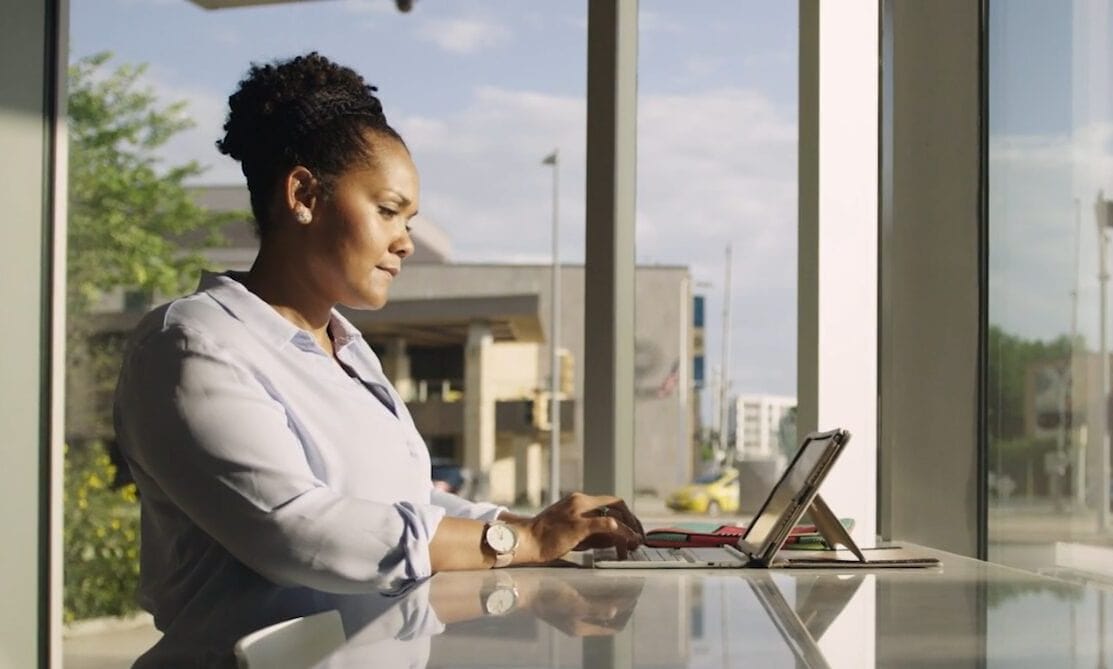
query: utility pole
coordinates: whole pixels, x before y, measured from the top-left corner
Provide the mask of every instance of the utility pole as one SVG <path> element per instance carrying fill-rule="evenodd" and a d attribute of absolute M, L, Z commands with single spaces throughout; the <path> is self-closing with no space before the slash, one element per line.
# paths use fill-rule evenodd
<path fill-rule="evenodd" d="M 559 148 L 543 160 L 543 164 L 553 166 L 552 203 L 552 248 L 550 342 L 551 355 L 550 364 L 550 463 L 549 502 L 554 503 L 560 500 L 560 448 L 561 428 L 560 373 L 561 369 L 559 357 L 561 310 L 561 286 L 559 252 Z"/>
<path fill-rule="evenodd" d="M 678 359 L 676 363 L 676 381 L 675 385 L 678 417 L 677 424 L 677 472 L 688 472 L 691 460 L 691 431 L 689 425 L 689 373 L 688 369 L 691 359 L 689 329 L 691 318 L 689 311 L 692 299 L 689 279 L 686 275 L 681 282 L 678 310 L 679 314 L 678 349 Z M 678 483 L 687 484 L 689 476 L 684 476 Z"/>
<path fill-rule="evenodd" d="M 1111 224 L 1110 209 L 1112 203 L 1104 199 L 1103 192 L 1099 190 L 1095 204 L 1095 216 L 1098 230 L 1099 254 L 1099 270 L 1098 277 L 1100 290 L 1099 303 L 1099 370 L 1101 383 L 1100 408 L 1099 415 L 1101 423 L 1098 444 L 1100 451 L 1100 462 L 1097 497 L 1098 502 L 1097 525 L 1098 532 L 1104 532 L 1109 528 L 1110 504 L 1109 406 L 1110 374 L 1107 347 L 1107 287 L 1109 276 L 1107 268 L 1107 230 Z"/>
<path fill-rule="evenodd" d="M 732 243 L 727 243 L 725 257 L 725 275 L 723 289 L 723 319 L 721 375 L 719 390 L 719 422 L 720 426 L 718 444 L 719 455 L 724 461 L 727 455 L 728 439 L 728 426 L 730 387 L 730 351 L 731 329 L 731 287 Z"/>
<path fill-rule="evenodd" d="M 1067 378 L 1065 379 L 1063 404 L 1066 411 L 1061 415 L 1062 449 L 1068 447 L 1073 453 L 1075 485 L 1074 486 L 1075 508 L 1084 508 L 1084 455 L 1081 449 L 1081 444 L 1075 439 L 1073 414 L 1074 396 L 1074 383 L 1077 376 L 1075 372 L 1078 352 L 1076 349 L 1078 336 L 1077 327 L 1080 286 L 1080 277 L 1079 266 L 1080 260 L 1081 202 L 1077 197 L 1073 199 L 1075 224 L 1074 253 L 1074 284 L 1071 293 L 1071 326 L 1069 346 L 1069 359 L 1067 365 Z"/>

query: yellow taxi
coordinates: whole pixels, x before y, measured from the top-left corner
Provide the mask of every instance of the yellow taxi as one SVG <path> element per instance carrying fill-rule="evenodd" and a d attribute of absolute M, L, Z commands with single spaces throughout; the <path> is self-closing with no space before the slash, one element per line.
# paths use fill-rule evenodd
<path fill-rule="evenodd" d="M 696 479 L 696 481 L 677 490 L 668 496 L 666 503 L 669 508 L 678 511 L 704 513 L 715 515 L 721 512 L 737 512 L 739 505 L 739 475 L 737 469 L 728 467 L 717 472 L 704 475 Z"/>

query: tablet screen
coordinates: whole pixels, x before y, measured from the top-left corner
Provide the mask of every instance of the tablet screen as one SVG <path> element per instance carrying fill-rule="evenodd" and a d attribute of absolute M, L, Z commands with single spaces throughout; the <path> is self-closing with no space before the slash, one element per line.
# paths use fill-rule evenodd
<path fill-rule="evenodd" d="M 773 489 L 758 513 L 751 522 L 744 539 L 748 543 L 763 550 L 782 517 L 794 506 L 794 501 L 805 489 L 809 479 L 818 466 L 825 458 L 828 448 L 839 433 L 834 431 L 822 434 L 810 435 L 801 446 L 793 460 Z"/>

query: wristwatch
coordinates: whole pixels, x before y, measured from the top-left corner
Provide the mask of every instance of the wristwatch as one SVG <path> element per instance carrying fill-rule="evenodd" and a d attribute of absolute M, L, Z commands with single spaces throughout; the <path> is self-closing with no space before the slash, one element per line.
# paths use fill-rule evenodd
<path fill-rule="evenodd" d="M 495 556 L 494 568 L 504 567 L 510 564 L 519 545 L 519 537 L 516 529 L 502 521 L 495 520 L 486 525 L 483 532 L 483 543 Z"/>
<path fill-rule="evenodd" d="M 519 594 L 514 580 L 507 573 L 494 573 L 487 577 L 480 592 L 480 603 L 485 613 L 489 616 L 502 616 L 514 609 L 519 599 Z"/>

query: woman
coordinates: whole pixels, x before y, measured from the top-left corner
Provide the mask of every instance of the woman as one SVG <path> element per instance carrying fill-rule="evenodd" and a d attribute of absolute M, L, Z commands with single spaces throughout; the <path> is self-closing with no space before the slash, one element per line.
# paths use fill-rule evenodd
<path fill-rule="evenodd" d="M 364 309 L 380 309 L 413 246 L 408 225 L 419 209 L 419 179 L 405 143 L 387 123 L 374 90 L 355 72 L 315 54 L 252 68 L 233 96 L 220 150 L 242 163 L 260 239 L 259 253 L 249 272 L 203 275 L 198 291 L 147 314 L 132 336 L 117 391 L 116 422 L 120 445 L 142 493 L 141 601 L 162 628 L 203 625 L 207 613 L 233 599 L 246 582 L 264 581 L 325 591 L 397 593 L 437 571 L 545 563 L 578 546 L 615 545 L 623 552 L 641 541 L 641 526 L 618 498 L 572 495 L 532 518 L 517 517 L 498 506 L 470 502 L 432 488 L 427 451 L 405 407 L 361 334 L 333 308 L 338 304 Z"/>

